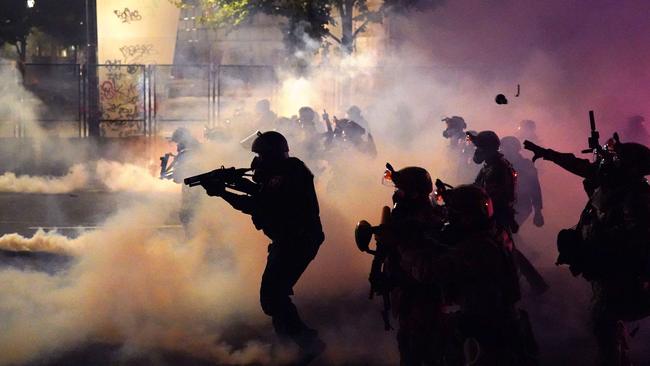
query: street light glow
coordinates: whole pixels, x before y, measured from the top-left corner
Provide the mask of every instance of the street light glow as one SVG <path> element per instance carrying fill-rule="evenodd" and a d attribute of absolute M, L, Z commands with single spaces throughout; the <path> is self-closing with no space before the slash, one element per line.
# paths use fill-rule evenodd
<path fill-rule="evenodd" d="M 33 8 L 35 4 L 35 0 L 27 0 L 27 7 L 29 8 Z"/>

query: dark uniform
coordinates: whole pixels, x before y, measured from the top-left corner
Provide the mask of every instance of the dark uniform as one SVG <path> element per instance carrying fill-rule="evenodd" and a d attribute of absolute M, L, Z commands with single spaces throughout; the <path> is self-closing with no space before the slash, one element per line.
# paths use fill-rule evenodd
<path fill-rule="evenodd" d="M 544 225 L 544 219 L 542 213 L 543 204 L 541 188 L 537 170 L 531 160 L 524 157 L 520 154 L 522 147 L 520 141 L 515 137 L 511 136 L 507 136 L 501 139 L 501 149 L 505 157 L 512 165 L 517 174 L 516 195 L 517 198 L 514 206 L 515 212 L 515 218 L 518 225 L 522 225 L 533 212 L 533 223 L 539 227 Z"/>
<path fill-rule="evenodd" d="M 485 162 L 477 176 L 474 184 L 484 189 L 492 200 L 494 207 L 494 218 L 497 229 L 501 230 L 509 247 L 513 248 L 515 259 L 522 274 L 536 293 L 543 293 L 548 289 L 548 285 L 537 271 L 524 255 L 513 246 L 512 234 L 518 232 L 519 226 L 515 218 L 515 211 L 517 175 L 511 164 L 498 151 L 501 141 L 493 131 L 484 131 L 475 136 L 468 135 L 477 147 L 473 159 L 478 164 Z"/>
<path fill-rule="evenodd" d="M 581 275 L 592 283 L 593 293 L 592 322 L 599 349 L 600 365 L 629 365 L 623 321 L 638 320 L 650 315 L 650 202 L 650 187 L 643 176 L 650 174 L 650 149 L 642 145 L 633 143 L 611 143 L 597 161 L 592 163 L 585 159 L 580 159 L 571 154 L 544 149 L 526 140 L 524 146 L 535 154 L 534 159 L 542 157 L 583 178 L 589 200 L 575 228 L 562 230 L 558 236 L 559 264 L 568 264 L 574 276 Z"/>
<path fill-rule="evenodd" d="M 301 160 L 288 156 L 288 145 L 282 134 L 272 131 L 261 134 L 253 144 L 252 150 L 260 155 L 253 160 L 252 167 L 254 171 L 253 179 L 259 186 L 259 191 L 251 196 L 244 196 L 225 191 L 212 191 L 210 186 L 206 187 L 209 194 L 221 196 L 235 208 L 250 215 L 256 228 L 263 231 L 272 241 L 268 248 L 267 264 L 263 274 L 260 292 L 260 300 L 263 311 L 272 318 L 273 327 L 279 336 L 293 341 L 303 350 L 303 356 L 313 356 L 323 351 L 324 343 L 319 339 L 316 331 L 308 327 L 301 319 L 290 297 L 293 293 L 293 287 L 309 264 L 315 257 L 324 238 L 319 215 L 319 206 L 313 182 L 313 175 Z"/>
<path fill-rule="evenodd" d="M 432 204 L 429 195 L 432 191 L 431 178 L 425 169 L 417 167 L 408 167 L 392 173 L 392 180 L 397 188 L 393 197 L 394 206 L 388 222 L 382 224 L 377 240 L 388 249 L 383 265 L 383 269 L 386 276 L 384 285 L 389 287 L 393 315 L 398 321 L 397 341 L 400 354 L 400 365 L 405 366 L 436 365 L 442 362 L 445 338 L 445 323 L 442 311 L 443 301 L 441 291 L 436 284 L 419 282 L 414 279 L 410 268 L 402 266 L 402 257 L 416 257 L 423 253 L 432 253 L 438 251 L 436 237 L 442 226 L 442 219 Z M 371 275 L 371 282 L 375 280 Z"/>
<path fill-rule="evenodd" d="M 199 143 L 186 128 L 180 127 L 175 130 L 170 140 L 177 144 L 177 153 L 170 167 L 172 171 L 172 180 L 178 184 L 182 184 L 185 178 L 198 174 L 198 171 L 194 163 L 193 159 L 200 147 Z M 193 217 L 195 209 L 199 201 L 199 196 L 200 192 L 192 191 L 187 185 L 182 185 L 181 196 L 181 206 L 179 214 L 179 218 L 187 233 L 189 236 L 189 224 Z"/>
<path fill-rule="evenodd" d="M 520 297 L 517 274 L 511 250 L 506 244 L 500 230 L 494 225 L 491 203 L 486 193 L 480 188 L 470 185 L 457 187 L 443 195 L 449 214 L 449 223 L 445 230 L 455 232 L 444 236 L 446 244 L 451 248 L 445 254 L 428 257 L 424 255 L 402 259 L 406 268 L 413 268 L 414 277 L 425 283 L 437 283 L 443 287 L 446 299 L 460 305 L 460 310 L 455 316 L 456 329 L 460 336 L 455 347 L 456 351 L 449 354 L 447 358 L 448 364 L 496 365 L 534 365 L 536 348 L 525 314 L 514 307 Z M 464 345 L 466 349 L 464 357 L 460 356 Z M 469 350 L 477 343 L 474 352 Z M 521 331 L 528 328 L 526 333 Z"/>

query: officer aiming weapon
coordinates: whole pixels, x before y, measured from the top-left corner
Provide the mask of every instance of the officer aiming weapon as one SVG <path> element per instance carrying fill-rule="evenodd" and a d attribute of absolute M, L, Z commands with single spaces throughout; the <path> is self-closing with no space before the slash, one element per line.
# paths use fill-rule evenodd
<path fill-rule="evenodd" d="M 190 187 L 194 187 L 199 185 L 204 186 L 218 187 L 221 189 L 228 189 L 244 193 L 248 195 L 253 195 L 259 191 L 259 185 L 247 178 L 252 176 L 250 168 L 237 168 L 233 167 L 227 168 L 223 167 L 198 175 L 190 177 L 184 179 L 184 184 Z"/>
<path fill-rule="evenodd" d="M 372 226 L 369 222 L 362 220 L 358 223 L 355 232 L 355 241 L 360 251 L 373 255 L 373 259 L 369 276 L 370 288 L 369 299 L 373 299 L 375 295 L 382 296 L 383 302 L 383 308 L 381 313 L 384 323 L 384 328 L 387 332 L 392 329 L 390 321 L 390 316 L 391 310 L 389 277 L 384 268 L 385 261 L 389 253 L 389 249 L 385 243 L 377 238 L 376 234 L 380 233 L 390 221 L 391 209 L 387 206 L 382 207 L 381 224 L 378 226 Z M 374 250 L 370 249 L 370 242 L 373 235 L 375 235 L 376 247 Z"/>

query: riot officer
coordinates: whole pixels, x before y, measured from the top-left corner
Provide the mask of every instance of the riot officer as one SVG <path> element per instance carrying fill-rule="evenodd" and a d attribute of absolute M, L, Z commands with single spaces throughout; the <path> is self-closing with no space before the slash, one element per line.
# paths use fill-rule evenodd
<path fill-rule="evenodd" d="M 454 322 L 459 338 L 446 359 L 450 365 L 518 366 L 536 365 L 536 345 L 526 313 L 515 308 L 520 296 L 518 279 L 512 253 L 495 223 L 492 201 L 484 190 L 474 185 L 461 185 L 442 194 L 449 218 L 444 230 L 454 233 L 442 236 L 450 249 L 444 254 L 408 256 L 402 256 L 402 267 L 410 270 L 415 279 L 423 283 L 435 283 L 442 286 L 446 300 L 456 303 L 460 309 L 454 316 Z"/>
<path fill-rule="evenodd" d="M 532 161 L 526 158 L 521 155 L 522 146 L 520 140 L 513 136 L 507 136 L 501 139 L 501 150 L 507 160 L 511 162 L 517 174 L 515 213 L 516 222 L 521 225 L 527 220 L 531 213 L 534 213 L 533 218 L 533 222 L 535 226 L 540 227 L 544 225 L 544 218 L 542 212 L 543 205 L 541 188 L 537 170 Z"/>
<path fill-rule="evenodd" d="M 467 128 L 467 124 L 463 118 L 459 116 L 443 117 L 442 121 L 446 123 L 446 128 L 443 132 L 443 137 L 449 139 L 451 147 L 455 148 L 457 147 L 462 148 L 466 137 L 465 132 L 465 128 Z"/>
<path fill-rule="evenodd" d="M 514 217 L 514 205 L 516 198 L 515 192 L 516 182 L 516 173 L 509 161 L 499 152 L 500 140 L 496 133 L 492 131 L 483 131 L 475 135 L 467 134 L 468 137 L 476 147 L 473 157 L 473 161 L 477 164 L 483 164 L 475 180 L 475 184 L 485 190 L 494 204 L 494 215 L 497 226 L 512 233 L 516 233 L 519 229 Z"/>
<path fill-rule="evenodd" d="M 369 125 L 368 122 L 362 114 L 362 113 L 361 109 L 357 106 L 356 105 L 352 105 L 347 109 L 346 114 L 347 119 L 348 119 L 355 122 L 360 126 L 366 131 L 370 133 Z"/>
<path fill-rule="evenodd" d="M 492 131 L 483 131 L 475 135 L 467 135 L 476 147 L 473 159 L 476 164 L 484 164 L 477 176 L 474 184 L 484 189 L 491 199 L 494 205 L 494 218 L 496 226 L 503 232 L 509 245 L 513 248 L 516 262 L 522 274 L 536 293 L 543 293 L 548 289 L 548 285 L 526 257 L 515 247 L 511 235 L 518 232 L 519 226 L 515 219 L 516 183 L 517 173 L 507 159 L 499 152 L 500 140 L 496 133 Z"/>
<path fill-rule="evenodd" d="M 209 184 L 203 185 L 210 196 L 220 196 L 236 209 L 252 216 L 252 220 L 256 228 L 263 231 L 272 241 L 268 248 L 268 259 L 262 278 L 260 297 L 262 311 L 271 317 L 276 334 L 282 338 L 295 342 L 301 349 L 301 364 L 307 362 L 324 351 L 325 345 L 316 331 L 304 323 L 290 297 L 293 293 L 293 287 L 309 264 L 315 257 L 324 238 L 319 213 L 319 206 L 313 182 L 313 175 L 303 162 L 297 158 L 288 156 L 289 147 L 286 139 L 279 132 L 269 131 L 260 134 L 253 143 L 252 151 L 258 155 L 252 160 L 253 180 L 258 186 L 258 190 L 249 195 L 241 195 L 225 190 L 222 185 L 213 186 Z"/>
<path fill-rule="evenodd" d="M 185 178 L 198 173 L 193 160 L 200 148 L 200 143 L 195 139 L 187 128 L 179 127 L 174 131 L 170 140 L 177 144 L 177 153 L 169 169 L 172 173 L 172 180 L 176 183 L 181 184 Z M 193 216 L 194 210 L 198 202 L 199 198 L 196 192 L 191 191 L 188 186 L 182 185 L 181 198 L 181 208 L 179 214 L 180 220 L 186 232 L 189 236 L 189 224 Z"/>
<path fill-rule="evenodd" d="M 433 189 L 430 175 L 425 169 L 418 167 L 407 167 L 390 173 L 390 178 L 396 187 L 393 197 L 394 206 L 388 223 L 384 224 L 376 239 L 390 249 L 384 264 L 384 268 L 390 288 L 390 296 L 393 307 L 393 315 L 397 318 L 399 325 L 397 337 L 401 366 L 435 365 L 442 361 L 445 340 L 443 315 L 441 311 L 442 305 L 442 295 L 437 284 L 426 284 L 416 281 L 411 274 L 410 268 L 401 265 L 401 257 L 417 257 L 420 253 L 441 250 L 434 239 L 442 226 L 442 218 L 433 206 L 429 197 Z"/>
<path fill-rule="evenodd" d="M 271 129 L 275 127 L 277 119 L 277 115 L 271 110 L 270 103 L 269 99 L 262 99 L 257 102 L 255 106 L 256 128 L 262 130 Z"/>
<path fill-rule="evenodd" d="M 535 142 L 540 144 L 540 140 L 537 134 L 536 129 L 536 122 L 532 120 L 523 120 L 518 123 L 517 130 L 515 136 L 520 140 L 527 140 Z"/>
<path fill-rule="evenodd" d="M 590 198 L 575 228 L 563 230 L 558 235 L 558 264 L 567 264 L 575 276 L 581 275 L 591 283 L 594 294 L 591 312 L 593 328 L 599 351 L 599 361 L 601 365 L 631 365 L 627 353 L 627 341 L 623 321 L 640 320 L 650 315 L 650 224 L 650 187 L 644 176 L 650 174 L 650 149 L 643 145 L 635 143 L 619 143 L 616 135 L 605 146 L 596 148 L 596 158 L 594 162 L 576 157 L 572 154 L 559 152 L 541 147 L 529 141 L 524 141 L 524 147 L 534 153 L 533 161 L 541 158 L 553 162 L 566 170 L 583 178 L 584 187 Z"/>

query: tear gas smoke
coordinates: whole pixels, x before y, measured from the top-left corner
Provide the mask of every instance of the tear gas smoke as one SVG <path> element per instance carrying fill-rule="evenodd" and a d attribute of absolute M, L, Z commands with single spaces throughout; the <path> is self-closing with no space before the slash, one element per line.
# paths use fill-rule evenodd
<path fill-rule="evenodd" d="M 348 105 L 360 105 L 368 120 L 380 154 L 374 159 L 346 151 L 306 163 L 315 172 L 326 241 L 296 288 L 296 300 L 307 322 L 318 328 L 330 346 L 321 359 L 322 364 L 396 364 L 394 333 L 382 333 L 378 303 L 365 301 L 370 257 L 357 252 L 351 233 L 359 218 L 377 222 L 382 205 L 390 204 L 391 189 L 380 185 L 384 162 L 389 161 L 396 167 L 418 165 L 427 168 L 432 176 L 450 181 L 458 165 L 455 157 L 447 152 L 441 116 L 462 115 L 473 130 L 493 129 L 502 136 L 514 133 L 516 123 L 523 119 L 536 119 L 540 138 L 555 149 L 576 152 L 585 147 L 587 132 L 586 111 L 594 108 L 603 137 L 629 114 L 648 114 L 649 52 L 647 42 L 649 24 L 641 19 L 648 11 L 646 2 L 629 2 L 623 7 L 611 2 L 485 2 L 464 0 L 448 2 L 433 13 L 421 14 L 390 24 L 397 54 L 377 61 L 361 55 L 333 68 L 316 69 L 304 79 L 286 78 L 273 107 L 283 114 L 295 114 L 304 103 L 342 117 Z M 218 199 L 203 197 L 192 225 L 194 235 L 188 241 L 180 234 L 153 230 L 176 215 L 178 197 L 162 195 L 159 201 L 124 207 L 101 228 L 72 239 L 40 232 L 30 239 L 11 235 L 0 238 L 3 248 L 41 249 L 76 248 L 76 263 L 64 273 L 53 276 L 7 269 L 0 270 L 0 364 L 25 362 L 98 340 L 122 345 L 121 355 L 154 354 L 162 349 L 177 350 L 217 362 L 237 364 L 277 362 L 291 355 L 270 348 L 269 321 L 258 308 L 257 289 L 264 261 L 266 238 L 254 230 L 249 219 Z M 578 178 L 544 162 L 538 162 L 545 201 L 546 224 L 542 229 L 523 224 L 518 244 L 548 278 L 552 290 L 541 298 L 532 298 L 525 289 L 525 300 L 540 342 L 543 364 L 590 364 L 594 350 L 588 327 L 589 286 L 585 281 L 571 277 L 566 268 L 555 267 L 555 235 L 560 229 L 575 224 L 586 199 Z M 253 156 L 233 143 L 209 143 L 204 146 L 200 164 L 208 170 L 222 165 L 246 166 Z M 134 169 L 108 173 L 113 164 L 107 161 L 97 173 L 122 187 L 131 187 L 141 172 Z M 648 333 L 643 331 L 632 342 L 633 357 L 639 360 L 647 353 Z M 509 105 L 495 105 L 493 96 L 502 91 L 511 99 Z M 291 153 L 303 159 L 308 154 L 290 139 Z M 251 134 L 248 126 L 232 126 L 235 137 Z M 245 330 L 254 329 L 243 344 L 235 345 Z M 520 98 L 504 91 L 514 89 L 521 84 Z"/>
<path fill-rule="evenodd" d="M 56 194 L 67 193 L 87 189 L 91 183 L 97 183 L 95 189 L 107 189 L 112 192 L 145 192 L 178 193 L 179 189 L 178 185 L 168 180 L 162 180 L 152 174 L 150 169 L 138 165 L 113 161 L 100 160 L 95 163 L 79 164 L 72 166 L 67 174 L 61 177 L 45 176 L 18 176 L 10 171 L 0 175 L 0 192 Z"/>
<path fill-rule="evenodd" d="M 61 177 L 49 177 L 17 176 L 12 172 L 6 172 L 0 176 L 0 192 L 40 193 L 55 194 L 66 193 L 84 188 L 88 184 L 89 176 L 87 169 L 84 165 L 78 164 L 73 166 L 65 176 Z"/>

